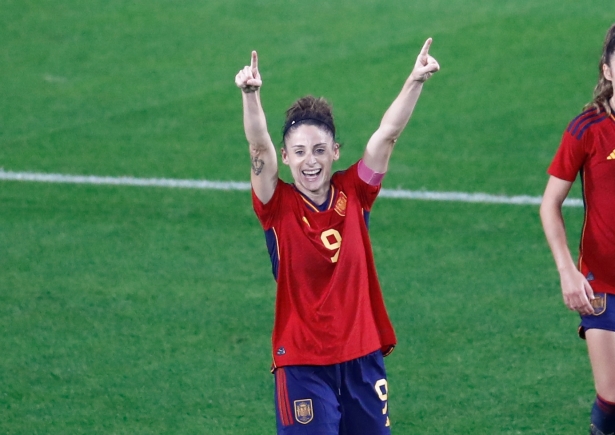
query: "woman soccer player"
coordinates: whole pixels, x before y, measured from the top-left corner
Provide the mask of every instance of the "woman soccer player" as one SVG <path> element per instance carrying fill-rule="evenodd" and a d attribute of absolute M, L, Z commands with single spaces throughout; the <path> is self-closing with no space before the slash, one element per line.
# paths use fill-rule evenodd
<path fill-rule="evenodd" d="M 236 84 L 242 90 L 244 125 L 252 163 L 251 182 L 254 209 L 263 227 L 277 285 L 276 307 L 272 341 L 276 392 L 275 397 L 278 434 L 390 434 L 387 400 L 387 384 L 383 358 L 395 346 L 396 338 L 384 305 L 367 230 L 369 213 L 379 191 L 394 145 L 407 124 L 426 80 L 439 69 L 438 62 L 427 53 L 432 42 L 431 37 L 425 43 L 401 92 L 386 112 L 379 127 L 369 140 L 362 158 L 344 171 L 332 173 L 332 163 L 340 157 L 331 107 L 323 98 L 306 97 L 299 99 L 288 109 L 283 131 L 282 162 L 290 167 L 294 183 L 289 184 L 279 179 L 276 150 L 268 132 L 260 97 L 261 80 L 256 52 L 252 52 L 251 64 L 236 74 Z"/>
<path fill-rule="evenodd" d="M 545 233 L 559 272 L 564 302 L 568 308 L 579 312 L 581 316 L 579 335 L 586 340 L 594 378 L 597 395 L 591 414 L 591 435 L 615 434 L 615 127 L 613 85 L 615 78 L 615 24 L 607 33 L 599 66 L 600 74 L 593 101 L 586 106 L 585 111 L 575 118 L 564 133 L 560 146 L 548 171 L 550 177 L 545 190 L 540 212 Z M 585 220 L 581 237 L 579 259 L 576 267 L 568 248 L 561 208 L 578 173 L 581 174 L 585 207 Z"/>

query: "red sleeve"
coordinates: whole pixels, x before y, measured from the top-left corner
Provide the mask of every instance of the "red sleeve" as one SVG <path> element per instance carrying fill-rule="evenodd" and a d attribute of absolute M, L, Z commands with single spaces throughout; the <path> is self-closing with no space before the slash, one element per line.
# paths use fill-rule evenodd
<path fill-rule="evenodd" d="M 265 204 L 257 197 L 253 189 L 252 190 L 252 201 L 254 210 L 264 230 L 268 230 L 272 227 L 276 217 L 281 209 L 280 205 L 282 200 L 284 187 L 288 186 L 279 178 L 272 198 Z"/>
<path fill-rule="evenodd" d="M 370 211 L 373 204 L 374 203 L 381 188 L 381 184 L 375 185 L 370 185 L 361 179 L 358 172 L 358 162 L 348 168 L 346 171 L 335 174 L 341 178 L 343 183 L 351 186 L 343 186 L 344 189 L 352 188 L 356 193 L 362 207 L 366 211 Z"/>
<path fill-rule="evenodd" d="M 586 150 L 585 141 L 586 135 L 579 137 L 572 134 L 567 130 L 563 136 L 559 147 L 551 164 L 548 169 L 548 174 L 567 181 L 574 182 L 588 155 Z"/>

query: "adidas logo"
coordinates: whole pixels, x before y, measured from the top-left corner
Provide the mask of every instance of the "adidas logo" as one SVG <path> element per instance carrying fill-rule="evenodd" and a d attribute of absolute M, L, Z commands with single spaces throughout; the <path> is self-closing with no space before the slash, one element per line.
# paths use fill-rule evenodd
<path fill-rule="evenodd" d="M 607 160 L 615 160 L 615 149 L 614 149 L 607 158 Z"/>

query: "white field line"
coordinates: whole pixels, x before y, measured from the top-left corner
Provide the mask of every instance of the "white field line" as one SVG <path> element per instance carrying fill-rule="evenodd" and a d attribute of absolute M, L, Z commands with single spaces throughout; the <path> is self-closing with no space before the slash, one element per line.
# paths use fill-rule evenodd
<path fill-rule="evenodd" d="M 0 168 L 0 180 L 17 181 L 105 185 L 151 186 L 156 187 L 221 190 L 250 190 L 250 182 L 195 180 L 159 178 L 145 178 L 98 176 L 87 176 L 5 171 Z M 517 205 L 540 205 L 542 197 L 522 196 L 504 196 L 481 193 L 447 192 L 415 191 L 396 189 L 382 189 L 379 196 L 386 198 L 408 199 L 436 201 L 446 201 L 480 203 L 510 204 Z M 582 207 L 584 202 L 580 199 L 566 199 L 563 205 L 573 207 Z"/>

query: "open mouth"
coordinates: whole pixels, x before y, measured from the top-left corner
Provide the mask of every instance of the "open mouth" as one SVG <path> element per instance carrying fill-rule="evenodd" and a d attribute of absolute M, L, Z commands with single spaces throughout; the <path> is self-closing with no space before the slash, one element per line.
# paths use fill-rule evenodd
<path fill-rule="evenodd" d="M 302 173 L 308 180 L 312 180 L 316 179 L 319 175 L 321 173 L 322 169 L 315 169 L 311 170 L 306 170 L 302 171 Z"/>

